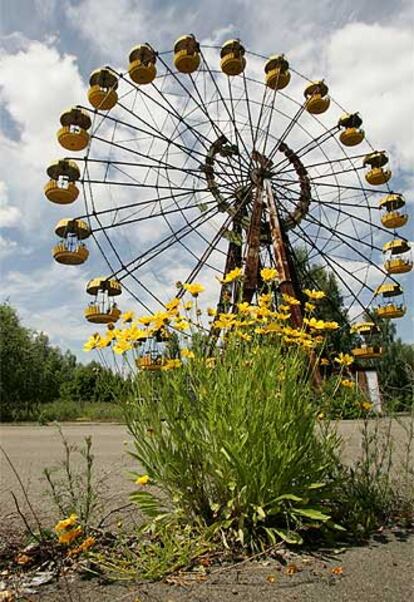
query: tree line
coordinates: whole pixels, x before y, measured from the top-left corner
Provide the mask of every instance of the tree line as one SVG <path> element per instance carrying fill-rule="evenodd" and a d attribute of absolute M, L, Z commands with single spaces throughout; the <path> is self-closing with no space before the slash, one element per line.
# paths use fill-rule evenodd
<path fill-rule="evenodd" d="M 16 420 L 20 418 L 35 417 L 40 405 L 60 400 L 68 400 L 76 402 L 105 402 L 116 401 L 125 394 L 127 382 L 118 374 L 95 361 L 85 364 L 78 362 L 74 354 L 68 350 L 62 351 L 59 347 L 51 345 L 48 337 L 44 333 L 40 333 L 23 326 L 16 310 L 9 303 L 5 302 L 0 305 L 0 421 Z"/>

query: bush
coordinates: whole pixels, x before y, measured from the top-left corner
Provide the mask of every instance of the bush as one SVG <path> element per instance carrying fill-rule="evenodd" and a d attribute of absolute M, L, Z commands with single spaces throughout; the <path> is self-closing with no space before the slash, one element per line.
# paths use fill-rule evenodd
<path fill-rule="evenodd" d="M 246 345 L 230 340 L 225 350 L 216 354 L 214 368 L 209 367 L 215 360 L 197 356 L 178 370 L 165 371 L 155 374 L 139 374 L 137 402 L 127 406 L 126 417 L 128 426 L 134 438 L 134 456 L 147 472 L 151 481 L 163 490 L 172 501 L 171 510 L 190 520 L 202 519 L 206 525 L 214 525 L 226 540 L 254 547 L 280 539 L 299 544 L 306 529 L 330 525 L 330 494 L 334 484 L 332 477 L 337 463 L 338 443 L 336 436 L 330 433 L 322 438 L 316 427 L 318 411 L 312 401 L 313 394 L 308 376 L 309 357 L 299 349 L 288 350 L 276 342 L 259 346 Z M 148 492 L 139 490 L 133 497 L 148 514 L 158 514 L 156 501 Z"/>

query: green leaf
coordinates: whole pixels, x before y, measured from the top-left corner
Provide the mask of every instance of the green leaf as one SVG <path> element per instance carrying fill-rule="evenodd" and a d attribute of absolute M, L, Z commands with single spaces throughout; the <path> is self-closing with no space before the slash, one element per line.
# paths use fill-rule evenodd
<path fill-rule="evenodd" d="M 326 483 L 320 482 L 318 483 L 314 483 L 310 484 L 307 488 L 309 490 L 320 489 L 326 486 Z"/>
<path fill-rule="evenodd" d="M 301 545 L 303 542 L 303 538 L 297 532 L 293 531 L 289 531 L 284 529 L 278 528 L 273 528 L 273 529 L 279 536 L 281 538 L 287 543 L 288 543 L 296 545 Z"/>
<path fill-rule="evenodd" d="M 301 515 L 312 520 L 320 521 L 324 522 L 330 519 L 331 517 L 314 508 L 303 508 L 305 509 L 297 508 L 291 508 L 292 513 Z"/>
<path fill-rule="evenodd" d="M 158 516 L 161 512 L 158 500 L 156 499 L 154 495 L 148 492 L 137 491 L 130 494 L 131 501 L 137 504 L 139 508 L 143 513 L 145 515 L 152 518 Z"/>
<path fill-rule="evenodd" d="M 280 496 L 279 496 L 272 501 L 274 502 L 278 502 L 284 500 L 289 500 L 297 502 L 302 502 L 303 500 L 304 499 L 300 497 L 293 494 L 284 494 Z"/>

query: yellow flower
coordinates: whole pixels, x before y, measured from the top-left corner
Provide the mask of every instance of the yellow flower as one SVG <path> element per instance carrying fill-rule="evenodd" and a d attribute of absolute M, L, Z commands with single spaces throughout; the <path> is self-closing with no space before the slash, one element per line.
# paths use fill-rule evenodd
<path fill-rule="evenodd" d="M 373 408 L 373 404 L 369 402 L 366 401 L 361 404 L 362 409 L 366 410 L 364 411 L 369 411 Z"/>
<path fill-rule="evenodd" d="M 276 269 L 272 268 L 265 267 L 261 269 L 260 274 L 264 282 L 271 282 L 277 279 L 278 277 L 278 273 Z"/>
<path fill-rule="evenodd" d="M 191 310 L 193 306 L 193 302 L 192 301 L 189 301 L 185 302 L 183 306 L 185 310 L 189 311 L 190 310 Z"/>
<path fill-rule="evenodd" d="M 273 312 L 273 317 L 279 320 L 284 321 L 288 320 L 290 317 L 290 313 L 286 313 Z"/>
<path fill-rule="evenodd" d="M 278 310 L 281 312 L 290 312 L 290 306 L 288 305 L 283 304 L 278 306 Z"/>
<path fill-rule="evenodd" d="M 326 358 L 321 358 L 320 363 L 323 366 L 328 366 L 330 363 L 328 359 Z"/>
<path fill-rule="evenodd" d="M 319 330 L 333 330 L 339 328 L 339 326 L 337 322 L 326 322 L 322 320 L 317 320 L 317 319 L 313 317 L 309 319 L 305 317 L 302 322 L 307 325 L 312 329 Z"/>
<path fill-rule="evenodd" d="M 289 295 L 290 294 L 282 293 L 282 297 L 283 301 L 289 305 L 300 305 L 300 301 L 294 297 Z"/>
<path fill-rule="evenodd" d="M 113 337 L 111 332 L 109 331 L 107 336 L 103 337 L 100 337 L 99 341 L 97 342 L 96 347 L 97 349 L 101 349 L 110 346 L 111 343 L 114 337 Z"/>
<path fill-rule="evenodd" d="M 152 322 L 153 318 L 152 316 L 143 316 L 141 317 L 140 317 L 136 320 L 140 323 L 146 325 L 150 324 Z"/>
<path fill-rule="evenodd" d="M 204 286 L 198 283 L 184 283 L 183 286 L 184 290 L 188 291 L 193 297 L 197 297 L 199 293 L 203 292 L 206 288 Z"/>
<path fill-rule="evenodd" d="M 259 307 L 262 307 L 267 306 L 271 303 L 272 299 L 272 294 L 270 293 L 266 294 L 263 294 L 258 297 L 258 303 Z"/>
<path fill-rule="evenodd" d="M 310 313 L 311 313 L 315 310 L 316 306 L 313 303 L 307 302 L 305 304 L 305 310 Z"/>
<path fill-rule="evenodd" d="M 251 335 L 249 335 L 245 333 L 239 332 L 241 331 L 237 331 L 236 330 L 235 335 L 242 340 L 249 342 L 252 338 Z"/>
<path fill-rule="evenodd" d="M 73 529 L 63 532 L 58 536 L 58 539 L 59 543 L 68 545 L 82 533 L 82 527 L 78 526 Z"/>
<path fill-rule="evenodd" d="M 182 350 L 181 348 L 181 356 L 188 359 L 194 359 L 195 357 L 195 355 L 193 351 L 187 348 L 183 348 Z"/>
<path fill-rule="evenodd" d="M 94 334 L 88 338 L 87 342 L 84 344 L 83 349 L 86 353 L 96 348 L 101 337 L 100 337 L 99 333 Z"/>
<path fill-rule="evenodd" d="M 141 485 L 144 486 L 148 484 L 150 480 L 150 477 L 146 474 L 137 478 L 135 482 L 137 485 Z"/>
<path fill-rule="evenodd" d="M 131 323 L 135 316 L 135 315 L 133 311 L 130 311 L 126 312 L 121 315 L 121 319 L 125 322 L 129 323 L 130 321 Z"/>
<path fill-rule="evenodd" d="M 180 301 L 179 299 L 175 297 L 165 304 L 166 309 L 170 311 L 172 310 L 176 310 L 178 308 Z"/>
<path fill-rule="evenodd" d="M 216 309 L 209 307 L 207 310 L 207 312 L 208 316 L 213 317 L 217 314 L 217 313 Z"/>
<path fill-rule="evenodd" d="M 96 538 L 89 536 L 91 537 L 88 537 L 78 546 L 69 551 L 68 555 L 71 556 L 76 556 L 76 555 L 86 551 L 92 547 L 96 542 Z"/>
<path fill-rule="evenodd" d="M 131 343 L 125 340 L 118 340 L 116 344 L 113 346 L 113 350 L 116 354 L 120 354 L 121 355 L 128 351 L 132 349 L 132 347 L 133 347 Z"/>
<path fill-rule="evenodd" d="M 243 277 L 243 270 L 240 268 L 235 268 L 229 272 L 221 279 L 219 278 L 220 283 L 225 284 L 233 282 L 235 280 L 239 279 Z"/>
<path fill-rule="evenodd" d="M 183 331 L 188 329 L 190 325 L 189 326 L 189 322 L 183 319 L 177 319 L 173 326 L 176 330 Z"/>
<path fill-rule="evenodd" d="M 279 324 L 274 322 L 270 322 L 265 328 L 265 332 L 268 333 L 281 333 L 282 331 L 282 326 Z"/>
<path fill-rule="evenodd" d="M 215 366 L 216 360 L 214 357 L 209 357 L 211 358 L 206 358 L 205 362 L 207 367 L 209 368 L 213 368 Z"/>
<path fill-rule="evenodd" d="M 310 299 L 313 300 L 318 300 L 322 299 L 327 296 L 326 295 L 323 291 L 319 291 L 314 289 L 310 290 L 311 289 L 305 289 L 303 290 L 304 294 Z"/>
<path fill-rule="evenodd" d="M 73 526 L 77 523 L 79 517 L 75 514 L 71 514 L 68 518 L 61 520 L 55 525 L 54 530 L 58 533 L 59 531 L 63 531 Z"/>
<path fill-rule="evenodd" d="M 345 354 L 341 352 L 338 356 L 334 358 L 334 361 L 338 363 L 339 365 L 344 366 L 350 366 L 353 362 L 354 361 L 353 356 L 349 355 L 350 354 Z"/>
<path fill-rule="evenodd" d="M 319 413 L 317 417 L 319 419 L 317 420 L 322 420 L 325 416 L 326 415 L 322 412 L 320 413 Z"/>
<path fill-rule="evenodd" d="M 249 313 L 251 306 L 246 302 L 241 302 L 237 304 L 238 309 L 240 313 Z"/>
<path fill-rule="evenodd" d="M 229 313 L 220 313 L 218 319 L 214 322 L 214 326 L 217 328 L 224 329 L 231 328 L 234 324 L 236 320 L 236 318 L 235 314 Z"/>
<path fill-rule="evenodd" d="M 354 387 L 354 383 L 352 380 L 348 379 L 342 379 L 340 383 L 344 388 L 352 388 Z"/>
<path fill-rule="evenodd" d="M 181 367 L 182 363 L 180 359 L 167 359 L 162 367 L 163 372 L 164 371 L 167 371 L 173 369 Z"/>

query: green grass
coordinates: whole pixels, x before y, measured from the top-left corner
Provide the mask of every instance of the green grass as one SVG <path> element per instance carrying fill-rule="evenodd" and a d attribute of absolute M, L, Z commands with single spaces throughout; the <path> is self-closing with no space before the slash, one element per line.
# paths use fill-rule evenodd
<path fill-rule="evenodd" d="M 100 422 L 123 421 L 123 411 L 121 403 L 101 402 L 83 402 L 64 400 L 57 400 L 57 401 L 45 404 L 37 404 L 29 405 L 25 411 L 16 412 L 13 418 L 15 422 L 23 422 L 28 421 L 43 424 L 55 421 L 61 422 L 70 421 L 98 421 Z"/>

